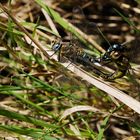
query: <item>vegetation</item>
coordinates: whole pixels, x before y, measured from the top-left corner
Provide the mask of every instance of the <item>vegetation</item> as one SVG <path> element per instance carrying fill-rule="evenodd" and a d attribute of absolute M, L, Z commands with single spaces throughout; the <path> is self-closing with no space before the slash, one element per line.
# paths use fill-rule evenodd
<path fill-rule="evenodd" d="M 140 89 L 139 55 L 140 51 L 139 46 L 139 16 L 140 12 L 139 5 L 139 1 L 127 1 L 123 0 L 115 1 L 92 0 L 74 1 L 53 0 L 49 1 L 37 0 L 11 0 L 7 1 L 1 1 L 0 6 L 0 70 L 0 92 L 1 96 L 0 109 L 0 139 L 6 139 L 15 138 L 21 140 L 35 139 L 36 140 L 64 140 L 62 139 L 74 140 L 78 139 L 85 140 L 110 140 L 115 139 L 128 140 L 140 138 L 140 123 L 139 119 L 140 109 L 139 95 Z M 117 70 L 116 64 L 112 63 L 100 67 L 96 66 L 91 68 L 88 64 L 82 64 L 69 58 L 76 56 L 70 53 L 71 57 L 65 58 L 65 63 L 56 60 L 59 55 L 63 58 L 63 52 L 54 52 L 52 49 L 52 42 L 59 42 L 66 46 L 75 48 L 74 53 L 80 48 L 95 58 L 102 56 L 113 43 L 125 44 L 125 55 L 129 59 L 131 67 L 127 70 L 127 74 L 123 77 L 109 81 L 102 78 L 99 74 L 100 72 L 111 73 Z"/>

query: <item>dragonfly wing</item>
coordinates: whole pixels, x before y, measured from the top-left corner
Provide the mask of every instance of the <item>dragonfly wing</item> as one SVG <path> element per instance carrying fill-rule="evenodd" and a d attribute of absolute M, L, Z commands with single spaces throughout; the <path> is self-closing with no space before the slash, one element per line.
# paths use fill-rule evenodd
<path fill-rule="evenodd" d="M 140 64 L 140 39 L 138 38 L 135 39 L 129 43 L 127 44 L 126 45 L 126 53 L 125 54 L 127 58 L 128 56 L 129 61 L 133 63 Z"/>

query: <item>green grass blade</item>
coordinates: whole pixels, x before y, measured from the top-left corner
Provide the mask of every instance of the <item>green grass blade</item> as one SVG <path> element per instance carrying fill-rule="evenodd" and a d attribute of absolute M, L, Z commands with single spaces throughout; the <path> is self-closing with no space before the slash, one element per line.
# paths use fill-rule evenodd
<path fill-rule="evenodd" d="M 6 92 L 1 92 L 0 94 L 5 94 L 14 96 L 27 105 L 28 105 L 39 111 L 40 111 L 40 113 L 45 115 L 46 114 L 47 114 L 52 117 L 55 118 L 54 115 L 46 110 L 43 110 L 45 109 L 36 104 L 30 101 L 23 97 L 22 96 L 22 95 L 17 94 L 19 93 L 15 93 L 11 91 L 6 91 L 8 92 L 4 91 Z"/>
<path fill-rule="evenodd" d="M 46 134 L 44 136 L 44 131 L 43 133 L 42 129 L 40 129 L 26 128 L 25 127 L 23 128 L 18 126 L 6 125 L 0 125 L 0 129 L 8 131 L 13 131 L 11 132 L 17 133 L 23 135 L 29 136 L 35 139 L 36 140 L 40 139 L 45 140 L 59 140 Z"/>
<path fill-rule="evenodd" d="M 16 119 L 20 121 L 24 121 L 35 125 L 35 126 L 39 126 L 51 129 L 54 129 L 59 128 L 57 125 L 49 124 L 44 121 L 37 119 L 34 118 L 26 115 L 24 115 L 14 112 L 9 111 L 0 107 L 0 115 L 2 115 L 12 119 Z"/>
<path fill-rule="evenodd" d="M 60 36 L 48 28 L 44 26 L 38 25 L 37 28 L 38 29 L 45 31 L 54 35 L 60 37 Z M 25 22 L 21 22 L 21 24 L 25 27 L 34 29 L 32 28 L 35 28 L 36 24 L 35 23 Z"/>
<path fill-rule="evenodd" d="M 51 8 L 49 7 L 44 3 L 43 2 L 42 0 L 35 0 L 49 15 L 53 18 L 55 22 L 56 22 L 60 25 L 66 30 L 67 30 L 77 37 L 79 40 L 87 46 L 89 46 L 89 43 L 80 35 L 70 23 L 62 18 L 59 14 L 60 13 L 58 13 Z"/>
<path fill-rule="evenodd" d="M 130 19 L 125 16 L 120 12 L 116 9 L 114 7 L 115 12 L 119 13 L 117 14 L 121 16 L 123 20 L 129 24 L 129 25 L 133 27 L 134 30 L 138 33 L 140 33 L 140 31 L 136 26 L 134 22 L 130 21 Z"/>
<path fill-rule="evenodd" d="M 97 140 L 102 140 L 104 135 L 105 127 L 106 126 L 108 121 L 110 117 L 110 116 L 111 115 L 107 116 L 104 120 L 102 124 L 102 128 L 100 128 L 99 133 L 97 137 Z"/>
<path fill-rule="evenodd" d="M 136 123 L 138 124 L 134 123 L 133 123 L 131 127 L 135 129 L 136 130 L 139 135 L 140 133 L 140 124 Z"/>
<path fill-rule="evenodd" d="M 67 93 L 63 92 L 55 87 L 52 86 L 43 81 L 40 80 L 31 75 L 27 74 L 28 73 L 22 72 L 27 76 L 31 78 L 31 79 L 44 86 L 44 88 L 49 89 L 58 93 L 67 97 L 70 97 L 75 98 L 75 96 L 69 93 Z"/>

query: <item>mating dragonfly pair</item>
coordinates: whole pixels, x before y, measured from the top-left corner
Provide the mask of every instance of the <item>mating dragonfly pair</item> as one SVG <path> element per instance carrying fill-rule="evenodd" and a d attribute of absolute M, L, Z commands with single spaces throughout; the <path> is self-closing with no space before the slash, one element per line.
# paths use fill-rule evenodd
<path fill-rule="evenodd" d="M 103 38 L 108 43 L 109 47 L 105 53 L 100 57 L 98 58 L 91 55 L 85 52 L 83 48 L 79 45 L 82 45 L 74 42 L 77 42 L 77 40 L 73 38 L 72 38 L 68 44 L 69 45 L 65 45 L 63 41 L 58 41 L 53 43 L 52 48 L 53 51 L 58 52 L 58 60 L 61 61 L 65 56 L 65 58 L 70 60 L 74 63 L 79 63 L 88 68 L 91 68 L 93 72 L 94 73 L 108 80 L 112 80 L 114 79 L 123 77 L 126 73 L 130 66 L 128 59 L 125 55 L 126 49 L 124 46 L 125 45 L 118 44 L 110 45 L 109 41 L 106 38 L 103 34 L 98 26 L 94 23 L 87 20 L 81 8 L 81 7 L 78 6 L 73 8 L 73 18 L 72 22 L 77 21 L 80 19 L 80 23 L 78 25 L 74 25 L 76 26 L 82 31 L 88 35 L 90 35 L 90 33 L 98 32 Z M 115 65 L 116 63 L 116 69 L 114 73 L 108 74 L 107 74 L 105 70 L 101 68 L 103 65 L 104 67 L 105 66 L 113 62 Z M 97 63 L 101 65 L 102 66 L 100 68 L 96 65 Z M 82 29 L 79 28 L 81 27 Z"/>
<path fill-rule="evenodd" d="M 77 62 L 84 65 L 85 66 L 89 66 L 93 68 L 93 71 L 95 68 L 98 73 L 98 75 L 102 77 L 107 80 L 114 80 L 114 79 L 123 77 L 126 73 L 130 66 L 128 59 L 125 55 L 124 56 L 126 50 L 125 49 L 124 45 L 118 44 L 111 45 L 103 55 L 99 58 L 93 56 L 85 52 L 84 49 L 81 48 L 77 46 L 69 45 L 67 46 L 62 44 L 64 43 L 61 42 L 54 42 L 52 48 L 53 51 L 58 52 L 59 52 L 58 59 L 60 62 L 63 56 L 64 57 L 70 60 L 74 63 L 75 62 Z M 99 69 L 99 72 L 95 64 L 96 63 L 100 63 L 98 64 L 105 65 L 110 63 L 112 62 L 116 64 L 116 69 L 114 73 L 108 74 L 105 73 L 100 71 Z"/>

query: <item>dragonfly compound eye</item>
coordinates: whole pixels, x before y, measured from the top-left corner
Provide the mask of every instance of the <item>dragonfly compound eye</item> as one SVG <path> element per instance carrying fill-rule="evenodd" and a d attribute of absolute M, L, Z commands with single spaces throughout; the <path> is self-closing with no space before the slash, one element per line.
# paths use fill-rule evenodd
<path fill-rule="evenodd" d="M 124 47 L 122 45 L 118 44 L 113 44 L 115 45 L 110 46 L 107 51 L 109 54 L 113 52 L 113 51 L 116 52 L 123 52 L 124 51 Z"/>
<path fill-rule="evenodd" d="M 57 43 L 53 45 L 52 48 L 53 51 L 57 51 L 61 48 L 61 44 L 59 43 Z"/>

